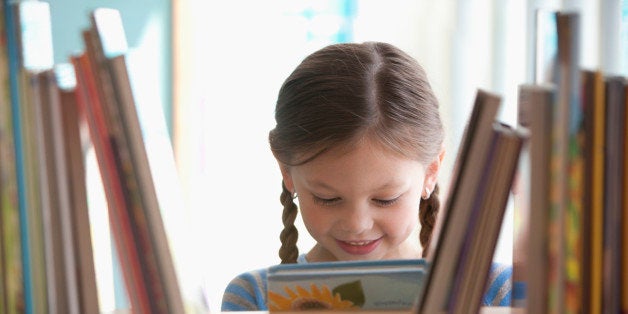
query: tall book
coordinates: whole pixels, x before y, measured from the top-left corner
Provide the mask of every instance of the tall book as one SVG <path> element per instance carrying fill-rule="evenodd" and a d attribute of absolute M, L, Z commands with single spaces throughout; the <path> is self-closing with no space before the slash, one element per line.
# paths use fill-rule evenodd
<path fill-rule="evenodd" d="M 526 223 L 521 227 L 526 239 L 518 244 L 526 246 L 514 248 L 526 259 L 522 262 L 526 268 L 526 302 L 525 307 L 528 313 L 542 313 L 547 311 L 547 296 L 548 290 L 547 273 L 548 255 L 550 238 L 548 233 L 549 215 L 551 205 L 550 196 L 552 138 L 546 135 L 553 133 L 553 116 L 556 104 L 556 91 L 555 86 L 547 84 L 524 84 L 519 86 L 518 101 L 518 123 L 520 127 L 528 130 L 529 138 L 524 156 L 527 160 L 527 171 L 520 171 L 520 190 L 518 197 L 526 199 L 527 208 L 517 208 Z"/>
<path fill-rule="evenodd" d="M 582 70 L 582 106 L 584 111 L 585 139 L 584 161 L 585 165 L 584 182 L 585 191 L 584 195 L 583 234 L 584 241 L 583 246 L 583 275 L 582 280 L 583 290 L 582 294 L 583 306 L 583 312 L 597 313 L 602 311 L 602 281 L 603 259 L 604 200 L 605 186 L 604 180 L 605 120 L 604 82 L 602 72 L 598 70 Z"/>
<path fill-rule="evenodd" d="M 47 290 L 48 278 L 47 267 L 52 267 L 53 263 L 46 265 L 46 240 L 44 227 L 46 219 L 43 214 L 48 212 L 42 204 L 42 197 L 40 189 L 40 160 L 39 145 L 37 141 L 37 114 L 34 110 L 34 103 L 38 103 L 39 81 L 35 73 L 21 69 L 19 75 L 20 114 L 19 119 L 14 121 L 20 130 L 23 153 L 23 167 L 22 172 L 24 183 L 23 199 L 19 199 L 25 206 L 21 218 L 27 227 L 23 230 L 22 245 L 23 250 L 29 252 L 29 259 L 23 258 L 25 272 L 24 285 L 31 294 L 32 299 L 26 305 L 27 311 L 31 306 L 34 312 L 43 310 L 47 312 L 49 294 Z"/>
<path fill-rule="evenodd" d="M 478 90 L 471 114 L 464 133 L 455 162 L 453 178 L 443 210 L 439 214 L 435 227 L 434 234 L 435 243 L 428 252 L 429 270 L 423 287 L 420 294 L 417 309 L 420 313 L 432 313 L 441 311 L 447 308 L 450 294 L 458 265 L 458 261 L 466 233 L 466 228 L 461 228 L 469 221 L 471 212 L 468 205 L 474 202 L 477 187 L 481 185 L 481 179 L 483 168 L 477 166 L 485 164 L 492 139 L 493 125 L 501 100 L 499 96 L 483 90 Z"/>
<path fill-rule="evenodd" d="M 35 313 L 48 312 L 52 294 L 47 287 L 49 280 L 47 269 L 46 258 L 50 253 L 50 247 L 46 245 L 48 239 L 44 235 L 44 227 L 46 207 L 42 178 L 42 171 L 45 166 L 42 162 L 41 146 L 38 137 L 37 113 L 34 104 L 39 103 L 39 82 L 36 73 L 51 68 L 53 63 L 52 46 L 52 38 L 49 3 L 37 1 L 21 1 L 19 2 L 4 2 L 11 8 L 5 12 L 7 27 L 7 41 L 9 48 L 9 71 L 11 78 L 11 103 L 16 159 L 16 170 L 20 211 L 24 293 L 24 304 L 26 313 Z"/>
<path fill-rule="evenodd" d="M 625 191 L 628 191 L 628 144 L 625 143 L 628 141 L 628 81 L 625 81 L 624 86 L 624 122 L 623 143 L 624 141 L 623 178 L 622 187 L 624 191 L 622 201 L 622 212 L 621 227 L 622 233 L 621 237 L 622 241 L 622 258 L 620 274 L 622 274 L 621 280 L 621 310 L 623 314 L 628 314 L 628 193 Z"/>
<path fill-rule="evenodd" d="M 26 183 L 25 178 L 25 173 L 24 150 L 21 129 L 19 122 L 21 114 L 20 107 L 19 76 L 21 65 L 18 46 L 19 40 L 17 23 L 18 19 L 9 0 L 3 0 L 3 14 L 6 39 L 6 43 L 8 75 L 8 86 L 10 98 L 9 108 L 10 112 L 11 133 L 14 146 L 14 152 L 16 183 L 16 188 L 19 216 L 21 263 L 24 263 L 21 267 L 22 273 L 24 309 L 28 314 L 33 312 L 32 304 L 33 294 L 30 263 L 31 253 L 29 245 L 30 241 L 30 236 L 28 230 L 29 224 L 27 212 L 28 205 L 25 190 Z M 8 120 L 4 115 L 3 118 Z"/>
<path fill-rule="evenodd" d="M 0 4 L 0 232 L 1 264 L 0 287 L 1 299 L 0 312 L 7 313 L 13 313 L 24 312 L 23 303 L 24 296 L 21 237 L 20 211 L 16 170 L 16 153 L 14 141 L 13 118 L 11 102 L 9 59 L 8 32 L 12 32 L 14 28 L 7 25 L 7 21 L 5 17 L 10 9 L 3 0 Z"/>
<path fill-rule="evenodd" d="M 564 279 L 564 283 L 557 283 L 564 286 L 564 292 L 563 299 L 556 299 L 557 310 L 561 313 L 582 313 L 582 289 L 583 250 L 584 178 L 584 157 L 583 150 L 585 137 L 581 99 L 581 87 L 579 62 L 580 40 L 580 14 L 576 12 L 557 12 L 556 16 L 558 43 L 558 51 L 556 63 L 557 69 L 556 83 L 558 90 L 558 101 L 561 111 L 559 119 L 564 119 L 566 130 L 562 128 L 561 133 L 566 132 L 561 148 L 565 154 L 566 176 L 565 180 L 561 181 L 563 197 L 563 213 L 557 213 L 560 221 L 562 216 L 562 236 L 562 247 L 558 249 L 564 253 L 559 269 L 564 273 L 558 277 Z M 564 310 L 560 308 L 564 305 Z"/>
<path fill-rule="evenodd" d="M 77 281 L 77 307 L 79 313 L 92 313 L 100 311 L 98 298 L 91 231 L 91 224 L 88 209 L 83 148 L 80 128 L 83 123 L 77 101 L 76 86 L 64 87 L 59 87 L 59 115 L 61 119 L 60 131 L 62 132 L 63 148 L 65 154 L 64 165 L 60 167 L 65 169 L 66 186 L 67 185 L 70 207 L 69 218 L 70 228 L 73 232 L 72 239 L 75 254 L 71 257 L 75 266 Z M 65 76 L 76 76 L 72 67 L 56 67 L 57 83 Z"/>
<path fill-rule="evenodd" d="M 605 150 L 605 189 L 604 210 L 603 287 L 603 313 L 618 313 L 620 309 L 621 297 L 620 290 L 622 277 L 617 275 L 621 273 L 621 249 L 622 233 L 621 218 L 622 195 L 626 193 L 622 188 L 623 178 L 617 174 L 623 174 L 625 141 L 623 135 L 626 124 L 625 116 L 626 112 L 625 78 L 621 76 L 606 76 L 605 81 L 605 105 L 606 109 Z"/>
<path fill-rule="evenodd" d="M 72 244 L 64 240 L 63 233 L 68 227 L 61 211 L 68 211 L 67 204 L 61 204 L 62 198 L 67 201 L 66 194 L 62 191 L 64 184 L 60 184 L 57 164 L 58 156 L 56 150 L 64 147 L 55 142 L 55 123 L 53 116 L 54 108 L 58 106 L 59 99 L 54 79 L 54 73 L 50 69 L 33 74 L 32 78 L 33 86 L 32 92 L 36 93 L 31 102 L 26 105 L 31 107 L 35 129 L 34 137 L 37 148 L 40 200 L 42 215 L 42 223 L 44 239 L 48 309 L 51 312 L 77 313 L 77 308 L 72 308 L 70 299 L 75 300 L 76 294 L 74 290 L 76 286 L 74 272 L 74 268 L 65 268 L 68 257 L 64 252 L 67 248 L 73 255 Z"/>

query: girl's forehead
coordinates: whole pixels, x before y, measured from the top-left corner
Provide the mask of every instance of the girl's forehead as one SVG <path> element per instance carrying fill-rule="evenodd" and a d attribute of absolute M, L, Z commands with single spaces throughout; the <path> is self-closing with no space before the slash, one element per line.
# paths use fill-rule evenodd
<path fill-rule="evenodd" d="M 355 154 L 361 155 L 367 153 L 380 158 L 391 159 L 415 159 L 399 152 L 399 149 L 393 149 L 391 144 L 386 145 L 383 140 L 374 136 L 362 136 L 360 138 L 337 144 L 328 148 L 320 155 L 321 157 L 325 156 L 329 158 L 341 158 L 345 156 L 349 156 Z"/>
<path fill-rule="evenodd" d="M 403 165 L 420 164 L 418 160 L 412 159 L 402 155 L 380 144 L 368 140 L 363 142 L 358 142 L 348 146 L 338 146 L 327 150 L 301 166 L 302 169 L 309 169 L 312 174 L 320 174 L 331 171 L 339 173 L 343 173 L 353 171 L 363 172 L 386 171 L 399 168 Z"/>
<path fill-rule="evenodd" d="M 292 173 L 294 180 L 301 182 L 313 189 L 320 189 L 337 192 L 342 191 L 348 193 L 381 191 L 387 189 L 396 189 L 402 187 L 414 186 L 418 182 L 422 181 L 425 174 L 425 170 L 422 164 L 415 160 L 402 157 L 378 146 L 364 144 L 357 146 L 351 150 L 329 151 L 302 165 L 294 167 Z"/>

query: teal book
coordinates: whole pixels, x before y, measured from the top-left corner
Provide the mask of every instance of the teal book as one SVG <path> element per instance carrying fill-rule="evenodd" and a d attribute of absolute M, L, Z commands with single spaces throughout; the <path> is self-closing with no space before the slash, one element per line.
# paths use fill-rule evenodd
<path fill-rule="evenodd" d="M 405 260 L 347 261 L 298 264 L 283 264 L 270 267 L 268 271 L 268 303 L 269 311 L 328 310 L 411 310 L 417 300 L 426 270 L 425 261 L 420 259 L 409 259 Z"/>

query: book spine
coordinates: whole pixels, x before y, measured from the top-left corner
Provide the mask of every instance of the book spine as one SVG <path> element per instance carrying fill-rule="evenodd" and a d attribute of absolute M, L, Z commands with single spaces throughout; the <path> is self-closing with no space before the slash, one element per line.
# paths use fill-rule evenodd
<path fill-rule="evenodd" d="M 621 268 L 618 273 L 622 274 L 620 281 L 621 281 L 621 310 L 623 314 L 628 314 L 628 193 L 625 191 L 628 191 L 628 144 L 625 143 L 628 141 L 628 82 L 625 82 L 624 87 L 624 124 L 622 140 L 624 144 L 623 167 L 623 177 L 622 210 L 622 218 L 620 222 L 621 226 L 620 228 L 622 231 L 621 242 L 622 259 Z"/>
<path fill-rule="evenodd" d="M 76 251 L 74 258 L 77 270 L 79 313 L 92 313 L 100 311 L 99 307 L 94 260 L 94 252 L 92 246 L 91 224 L 88 211 L 85 167 L 80 127 L 81 116 L 78 109 L 76 87 L 72 87 L 72 89 L 60 91 L 61 128 L 62 128 L 66 154 L 65 165 L 67 176 L 66 184 L 68 184 L 70 195 L 70 203 L 71 227 L 74 232 L 73 241 Z M 75 75 L 72 70 L 71 75 Z"/>
<path fill-rule="evenodd" d="M 547 311 L 547 294 L 548 288 L 547 275 L 549 232 L 548 226 L 550 217 L 548 213 L 551 206 L 549 190 L 550 174 L 550 161 L 552 146 L 551 138 L 546 134 L 551 134 L 553 126 L 553 117 L 555 106 L 555 88 L 547 85 L 523 85 L 519 86 L 519 125 L 528 129 L 530 134 L 527 146 L 529 159 L 529 172 L 521 172 L 519 177 L 521 186 L 519 190 L 520 197 L 528 201 L 521 201 L 528 204 L 528 208 L 520 208 L 522 220 L 527 222 L 521 227 L 527 235 L 522 242 L 516 242 L 523 247 L 514 248 L 527 258 L 525 266 L 528 270 L 535 270 L 526 272 L 526 308 L 529 313 L 542 313 Z"/>
<path fill-rule="evenodd" d="M 624 84 L 625 78 L 618 76 L 610 76 L 605 79 L 606 111 L 605 178 L 604 238 L 603 259 L 603 313 L 618 313 L 620 309 L 620 278 L 619 274 L 621 270 L 621 211 L 622 195 L 626 192 L 621 189 L 622 179 L 617 173 L 623 173 L 624 147 L 626 143 L 622 141 L 623 129 L 625 125 L 624 114 L 625 116 Z"/>
<path fill-rule="evenodd" d="M 566 185 L 566 195 L 565 212 L 563 216 L 563 244 L 564 259 L 561 267 L 564 280 L 564 301 L 558 303 L 564 303 L 564 313 L 580 313 L 582 309 L 582 288 L 583 235 L 584 167 L 583 148 L 585 136 L 580 92 L 579 47 L 580 17 L 579 13 L 557 13 L 558 51 L 558 80 L 560 91 L 559 101 L 563 107 L 568 108 L 567 125 L 568 129 L 566 159 L 567 167 L 567 179 L 562 183 Z"/>
<path fill-rule="evenodd" d="M 31 268 L 31 251 L 28 243 L 30 243 L 29 225 L 27 210 L 29 203 L 26 193 L 25 167 L 24 152 L 21 127 L 19 122 L 21 116 L 19 84 L 19 70 L 20 66 L 18 50 L 18 30 L 16 27 L 16 19 L 15 12 L 9 0 L 3 0 L 3 9 L 4 25 L 6 29 L 6 38 L 7 46 L 10 99 L 10 104 L 15 157 L 15 167 L 18 199 L 20 228 L 21 256 L 23 276 L 23 287 L 24 309 L 25 313 L 34 313 L 33 304 L 33 292 Z"/>
<path fill-rule="evenodd" d="M 3 288 L 1 299 L 0 311 L 6 313 L 13 313 L 24 312 L 22 301 L 24 296 L 22 257 L 22 244 L 20 224 L 20 210 L 16 171 L 16 162 L 13 125 L 11 103 L 11 92 L 10 88 L 11 78 L 9 74 L 8 33 L 11 29 L 6 22 L 6 5 L 3 0 L 0 4 L 0 211 L 0 235 L 2 252 L 0 256 L 2 260 L 0 284 Z"/>
<path fill-rule="evenodd" d="M 592 89 L 593 122 L 592 131 L 593 133 L 591 146 L 592 152 L 592 185 L 590 209 L 591 211 L 591 265 L 590 304 L 589 313 L 598 313 L 602 311 L 603 263 L 603 242 L 605 186 L 605 159 L 604 155 L 605 151 L 605 114 L 606 109 L 603 76 L 601 72 L 596 71 L 593 76 Z"/>

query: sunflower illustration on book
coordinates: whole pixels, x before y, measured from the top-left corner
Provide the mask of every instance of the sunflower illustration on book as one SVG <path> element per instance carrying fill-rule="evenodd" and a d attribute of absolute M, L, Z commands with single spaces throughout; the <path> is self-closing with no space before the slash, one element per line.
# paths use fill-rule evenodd
<path fill-rule="evenodd" d="M 269 311 L 276 311 L 326 310 L 345 310 L 358 309 L 363 305 L 365 300 L 364 295 L 360 281 L 358 280 L 339 285 L 331 290 L 327 285 L 321 285 L 311 284 L 309 290 L 299 285 L 294 286 L 294 290 L 287 286 L 284 289 L 287 296 L 270 291 L 268 295 L 269 301 Z"/>

